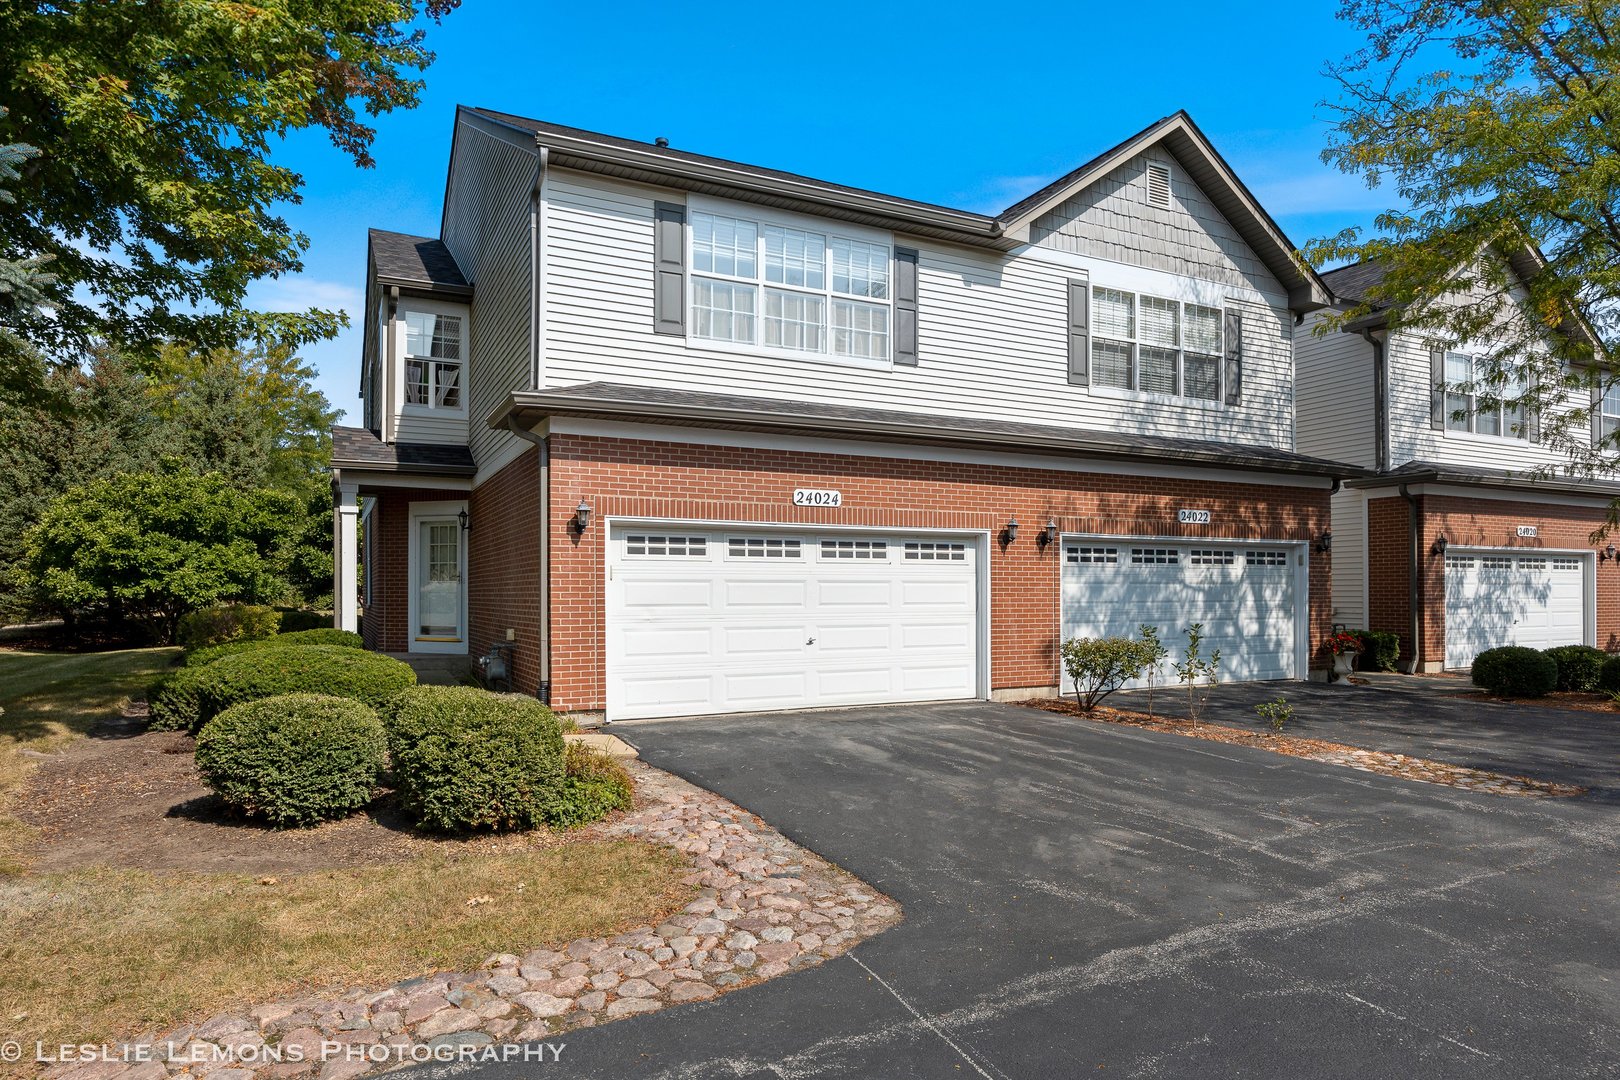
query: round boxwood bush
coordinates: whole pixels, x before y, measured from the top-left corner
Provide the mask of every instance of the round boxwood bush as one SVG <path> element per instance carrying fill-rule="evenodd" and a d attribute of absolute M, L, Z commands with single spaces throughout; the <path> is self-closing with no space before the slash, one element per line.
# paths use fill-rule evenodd
<path fill-rule="evenodd" d="M 1544 649 L 1545 654 L 1554 660 L 1558 669 L 1556 689 L 1560 691 L 1590 692 L 1598 689 L 1600 675 L 1603 665 L 1611 658 L 1603 650 L 1583 645 L 1568 645 Z"/>
<path fill-rule="evenodd" d="M 148 726 L 150 730 L 194 731 L 200 722 L 201 694 L 206 678 L 207 667 L 182 667 L 166 674 L 148 690 L 149 713 Z"/>
<path fill-rule="evenodd" d="M 238 703 L 291 693 L 316 693 L 357 700 L 377 710 L 398 692 L 414 685 L 417 677 L 408 665 L 381 654 L 331 645 L 297 645 L 249 650 L 223 657 L 203 667 L 199 713 L 203 723 Z"/>
<path fill-rule="evenodd" d="M 622 765 L 610 756 L 579 742 L 569 742 L 566 749 L 564 785 L 557 806 L 548 819 L 551 824 L 561 827 L 574 827 L 599 820 L 614 810 L 626 810 L 632 808 L 634 791 L 631 777 Z"/>
<path fill-rule="evenodd" d="M 1505 646 L 1484 651 L 1475 658 L 1471 672 L 1473 683 L 1495 696 L 1532 698 L 1542 696 L 1556 688 L 1558 677 L 1558 665 L 1553 658 L 1538 650 L 1516 646 Z"/>
<path fill-rule="evenodd" d="M 234 641 L 196 649 L 187 653 L 183 661 L 186 666 L 202 666 L 228 655 L 265 648 L 278 648 L 293 645 L 326 645 L 358 649 L 364 648 L 364 642 L 359 634 L 327 627 L 278 634 L 264 638 Z"/>
<path fill-rule="evenodd" d="M 534 699 L 512 694 L 498 694 L 473 687 L 420 686 L 398 694 L 384 711 L 395 787 L 403 807 L 419 827 L 435 831 L 530 828 L 549 821 L 557 811 L 564 783 L 564 745 L 558 721 L 547 707 Z"/>
<path fill-rule="evenodd" d="M 357 701 L 325 695 L 289 693 L 234 705 L 206 723 L 198 734 L 195 759 L 205 781 L 230 807 L 279 827 L 303 827 L 348 814 L 369 803 L 386 762 L 386 736 L 374 709 Z"/>
<path fill-rule="evenodd" d="M 1620 654 L 1608 658 L 1600 668 L 1597 689 L 1602 692 L 1613 693 L 1620 693 Z"/>

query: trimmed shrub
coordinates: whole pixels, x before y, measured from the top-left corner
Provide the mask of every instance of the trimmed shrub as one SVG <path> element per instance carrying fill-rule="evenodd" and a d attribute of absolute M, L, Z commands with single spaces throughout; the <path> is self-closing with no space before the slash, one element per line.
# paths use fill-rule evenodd
<path fill-rule="evenodd" d="M 291 693 L 316 693 L 356 700 L 378 710 L 397 693 L 416 684 L 415 672 L 407 665 L 390 657 L 357 649 L 325 645 L 298 645 L 255 649 L 223 657 L 204 667 L 199 715 L 204 723 L 236 704 Z"/>
<path fill-rule="evenodd" d="M 370 802 L 386 760 L 386 737 L 376 711 L 360 702 L 326 695 L 290 693 L 237 704 L 207 722 L 198 734 L 195 758 L 204 780 L 226 803 L 248 816 L 262 819 L 277 827 L 305 827 L 353 812 Z"/>
<path fill-rule="evenodd" d="M 1397 670 L 1400 648 L 1400 639 L 1397 633 L 1365 630 L 1353 630 L 1348 631 L 1362 641 L 1362 650 L 1358 663 L 1359 670 L 1387 671 L 1392 672 Z"/>
<path fill-rule="evenodd" d="M 319 611 L 301 608 L 278 608 L 281 617 L 280 628 L 281 632 L 295 632 L 314 629 L 332 629 L 334 625 L 334 613 L 329 611 Z"/>
<path fill-rule="evenodd" d="M 181 667 L 166 674 L 148 690 L 149 713 L 148 726 L 149 730 L 194 732 L 200 723 L 201 695 L 206 676 L 206 667 Z"/>
<path fill-rule="evenodd" d="M 267 638 L 276 633 L 280 626 L 282 615 L 270 606 L 244 604 L 230 604 L 199 609 L 182 616 L 179 623 L 178 643 L 188 650 L 235 641 Z"/>
<path fill-rule="evenodd" d="M 262 639 L 238 641 L 198 649 L 186 655 L 183 662 L 188 666 L 206 665 L 224 656 L 262 648 L 276 648 L 297 645 L 325 645 L 357 649 L 365 648 L 360 634 L 328 627 L 283 633 Z"/>
<path fill-rule="evenodd" d="M 522 695 L 493 693 L 476 687 L 420 686 L 397 695 L 384 712 L 396 791 L 405 810 L 420 828 L 436 831 L 487 829 L 527 829 L 551 820 L 558 812 L 565 777 L 564 744 L 556 718 L 544 704 Z"/>
<path fill-rule="evenodd" d="M 1611 656 L 1605 661 L 1600 669 L 1598 681 L 1598 687 L 1599 691 L 1612 694 L 1620 692 L 1620 655 Z"/>
<path fill-rule="evenodd" d="M 1557 666 L 1557 676 L 1556 689 L 1560 691 L 1592 692 L 1598 689 L 1600 675 L 1603 667 L 1610 658 L 1609 654 L 1600 649 L 1583 645 L 1568 645 L 1546 649 L 1543 653 L 1553 659 Z"/>
<path fill-rule="evenodd" d="M 565 774 L 561 796 L 549 819 L 551 824 L 565 828 L 581 826 L 601 819 L 614 810 L 627 810 L 633 806 L 634 788 L 630 775 L 621 764 L 610 756 L 579 742 L 571 742 L 566 745 Z"/>
<path fill-rule="evenodd" d="M 1515 645 L 1485 650 L 1475 658 L 1471 669 L 1472 681 L 1492 695 L 1504 697 L 1540 697 L 1553 690 L 1557 684 L 1558 666 L 1553 658 L 1537 650 Z"/>

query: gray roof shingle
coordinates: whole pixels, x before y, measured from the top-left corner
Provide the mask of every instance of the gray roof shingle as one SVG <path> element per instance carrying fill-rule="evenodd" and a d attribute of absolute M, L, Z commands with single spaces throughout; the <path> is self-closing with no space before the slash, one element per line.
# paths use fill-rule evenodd
<path fill-rule="evenodd" d="M 472 475 L 477 470 L 468 446 L 418 443 L 384 443 L 370 429 L 338 426 L 333 429 L 332 467 L 442 475 Z"/>
<path fill-rule="evenodd" d="M 1377 261 L 1365 261 L 1326 271 L 1321 274 L 1322 279 L 1337 298 L 1359 304 L 1365 300 L 1369 291 L 1383 281 L 1387 271 L 1384 263 Z M 1379 308 L 1388 305 L 1378 304 Z"/>
<path fill-rule="evenodd" d="M 1398 468 L 1348 481 L 1351 487 L 1376 487 L 1399 483 L 1414 483 L 1425 482 L 1504 487 L 1525 490 L 1530 498 L 1536 493 L 1582 494 L 1610 498 L 1620 495 L 1620 482 L 1576 475 L 1533 475 L 1514 470 L 1440 463 L 1414 459 Z"/>
<path fill-rule="evenodd" d="M 387 282 L 471 293 L 471 288 L 454 258 L 442 240 L 374 229 L 368 233 L 371 256 L 378 278 Z"/>

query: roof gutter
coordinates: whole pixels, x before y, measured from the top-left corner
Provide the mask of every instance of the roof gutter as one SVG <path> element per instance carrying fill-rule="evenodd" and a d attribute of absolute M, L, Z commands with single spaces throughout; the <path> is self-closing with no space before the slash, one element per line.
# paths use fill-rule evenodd
<path fill-rule="evenodd" d="M 677 421 L 806 432 L 825 437 L 831 432 L 872 437 L 881 441 L 970 444 L 1015 452 L 1049 451 L 1095 455 L 1117 460 L 1156 463 L 1175 462 L 1180 464 L 1328 478 L 1371 475 L 1369 470 L 1332 464 L 1288 463 L 1229 452 L 1201 451 L 1180 445 L 1161 452 L 1133 450 L 1057 432 L 1027 432 L 983 431 L 961 427 L 941 428 L 942 417 L 920 416 L 916 422 L 881 419 L 773 412 L 762 408 L 617 399 L 587 399 L 567 394 L 529 391 L 513 393 L 488 421 L 490 428 L 504 428 L 524 414 L 605 418 L 631 417 L 639 421 Z"/>

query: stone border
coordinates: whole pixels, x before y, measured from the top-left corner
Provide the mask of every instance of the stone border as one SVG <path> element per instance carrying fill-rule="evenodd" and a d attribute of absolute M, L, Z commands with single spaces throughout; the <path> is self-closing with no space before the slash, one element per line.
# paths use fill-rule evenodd
<path fill-rule="evenodd" d="M 113 1051 L 118 1060 L 45 1067 L 52 1080 L 161 1080 L 185 1076 L 227 1080 L 345 1079 L 408 1062 L 456 1060 L 495 1054 L 500 1043 L 539 1042 L 571 1030 L 687 1002 L 694 1002 L 827 960 L 900 921 L 900 906 L 850 875 L 794 844 L 759 819 L 718 796 L 635 760 L 624 762 L 637 782 L 639 807 L 604 828 L 605 835 L 671 845 L 695 864 L 686 882 L 699 887 L 700 896 L 660 926 L 641 926 L 610 938 L 579 939 L 555 949 L 492 956 L 481 972 L 428 975 L 385 989 L 364 988 L 336 996 L 303 997 L 217 1015 L 204 1022 L 121 1045 Z"/>

